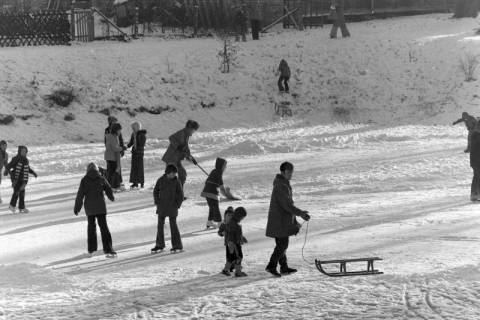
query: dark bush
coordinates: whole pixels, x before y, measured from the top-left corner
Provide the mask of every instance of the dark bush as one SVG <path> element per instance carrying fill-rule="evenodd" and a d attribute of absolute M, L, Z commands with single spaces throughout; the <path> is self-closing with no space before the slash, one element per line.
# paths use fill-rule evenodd
<path fill-rule="evenodd" d="M 15 116 L 11 115 L 0 115 L 0 124 L 3 125 L 8 125 L 14 122 L 15 120 Z"/>
<path fill-rule="evenodd" d="M 67 113 L 64 118 L 65 121 L 71 121 L 75 120 L 75 115 L 71 113 Z"/>
<path fill-rule="evenodd" d="M 480 0 L 457 0 L 457 2 L 455 8 L 454 18 L 460 18 L 469 17 L 476 18 L 480 9 Z"/>
<path fill-rule="evenodd" d="M 73 88 L 63 88 L 55 90 L 52 94 L 51 94 L 46 97 L 47 99 L 60 106 L 65 107 L 69 106 L 75 99 L 75 96 Z"/>
<path fill-rule="evenodd" d="M 97 112 L 101 113 L 99 114 L 105 114 L 103 115 L 110 116 L 111 114 L 111 112 L 109 108 L 105 108 Z"/>

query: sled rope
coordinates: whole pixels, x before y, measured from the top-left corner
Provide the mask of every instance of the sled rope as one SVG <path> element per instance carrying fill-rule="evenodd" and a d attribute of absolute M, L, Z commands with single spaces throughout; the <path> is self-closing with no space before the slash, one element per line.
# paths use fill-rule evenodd
<path fill-rule="evenodd" d="M 305 221 L 307 222 L 303 222 L 302 225 L 306 223 L 306 227 L 304 241 L 301 251 L 303 261 L 304 261 L 309 268 L 314 268 L 310 265 L 314 264 L 314 262 L 310 262 L 305 258 L 304 251 L 305 246 L 306 246 L 308 234 L 309 221 Z"/>

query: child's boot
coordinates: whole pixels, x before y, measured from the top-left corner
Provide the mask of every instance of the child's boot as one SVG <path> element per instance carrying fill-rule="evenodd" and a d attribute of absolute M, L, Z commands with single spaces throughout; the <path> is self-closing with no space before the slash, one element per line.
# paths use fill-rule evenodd
<path fill-rule="evenodd" d="M 226 262 L 225 266 L 221 272 L 222 274 L 226 276 L 230 276 L 231 274 L 231 269 L 230 271 L 232 263 L 228 262 Z"/>
<path fill-rule="evenodd" d="M 235 277 L 246 277 L 247 275 L 246 273 L 242 271 L 242 267 L 241 264 L 235 264 Z"/>

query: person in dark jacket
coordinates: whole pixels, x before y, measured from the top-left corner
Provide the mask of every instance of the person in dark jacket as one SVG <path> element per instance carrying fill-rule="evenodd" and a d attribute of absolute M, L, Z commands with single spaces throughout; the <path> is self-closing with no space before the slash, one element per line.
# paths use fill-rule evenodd
<path fill-rule="evenodd" d="M 183 188 L 185 183 L 187 175 L 186 171 L 182 164 L 182 160 L 186 159 L 190 161 L 195 165 L 197 165 L 196 161 L 193 157 L 190 152 L 189 145 L 189 140 L 192 135 L 199 129 L 199 125 L 196 121 L 188 120 L 186 124 L 185 128 L 171 135 L 169 138 L 170 143 L 162 159 L 166 164 L 173 164 L 177 167 L 178 171 L 178 177 Z"/>
<path fill-rule="evenodd" d="M 295 235 L 299 232 L 300 226 L 295 217 L 299 216 L 308 221 L 310 218 L 308 212 L 300 209 L 295 206 L 292 196 L 292 189 L 289 182 L 292 177 L 294 168 L 292 163 L 285 162 L 280 165 L 280 174 L 277 174 L 274 180 L 266 229 L 266 236 L 275 238 L 276 246 L 271 256 L 270 261 L 265 270 L 278 277 L 282 274 L 288 274 L 296 272 L 298 270 L 288 267 L 286 253 L 289 241 L 289 236 Z M 280 273 L 277 272 L 277 264 L 280 264 Z"/>
<path fill-rule="evenodd" d="M 201 194 L 202 197 L 206 198 L 209 209 L 209 213 L 207 223 L 206 225 L 207 229 L 212 228 L 216 228 L 218 223 L 222 222 L 222 218 L 220 213 L 219 204 L 220 197 L 219 196 L 219 190 L 225 195 L 225 190 L 223 184 L 223 173 L 226 169 L 227 161 L 221 158 L 216 159 L 215 169 L 211 171 L 205 183 L 205 186 Z"/>
<path fill-rule="evenodd" d="M 330 34 L 330 38 L 333 39 L 337 38 L 338 27 L 339 28 L 341 29 L 342 37 L 350 37 L 350 33 L 346 25 L 344 13 L 344 0 L 332 0 L 331 3 L 331 10 L 335 10 L 335 16 Z"/>
<path fill-rule="evenodd" d="M 4 176 L 10 174 L 13 189 L 13 193 L 11 199 L 9 208 L 14 214 L 16 210 L 17 201 L 19 201 L 19 213 L 28 213 L 29 211 L 25 206 L 25 189 L 29 179 L 29 174 L 33 174 L 36 179 L 37 175 L 35 172 L 30 166 L 29 159 L 28 161 L 27 156 L 28 150 L 26 146 L 19 146 L 17 156 L 13 157 L 11 161 L 6 165 Z"/>
<path fill-rule="evenodd" d="M 233 216 L 234 212 L 234 208 L 230 206 L 229 206 L 224 213 L 223 221 L 219 224 L 218 234 L 220 237 L 224 237 L 224 243 L 226 250 L 226 263 L 224 268 L 222 271 L 223 274 L 228 275 L 234 270 L 233 264 L 229 261 L 233 260 L 229 257 L 231 257 L 229 250 L 228 251 L 226 232 L 226 226 L 230 221 Z"/>
<path fill-rule="evenodd" d="M 6 150 L 7 150 L 7 143 L 5 140 L 1 140 L 3 141 L 0 141 L 0 183 L 1 185 L 2 177 L 2 169 L 5 168 L 5 172 L 8 164 L 8 154 Z M 0 195 L 0 205 L 3 201 Z"/>
<path fill-rule="evenodd" d="M 283 58 L 280 62 L 279 66 L 278 71 L 280 75 L 278 82 L 278 87 L 280 92 L 284 92 L 284 90 L 287 94 L 289 91 L 289 87 L 288 82 L 290 78 L 291 74 L 291 72 L 288 63 Z M 283 86 L 282 84 L 283 81 Z"/>
<path fill-rule="evenodd" d="M 108 126 L 105 130 L 105 134 L 104 138 L 105 146 L 107 143 L 107 134 L 111 134 L 113 130 L 115 124 L 116 124 L 120 125 L 117 118 L 113 116 L 108 116 L 107 120 L 108 122 Z M 117 132 L 117 136 L 119 144 L 122 149 L 120 152 L 120 157 L 123 157 L 127 148 L 124 143 L 124 140 L 121 131 Z M 121 166 L 118 169 L 118 177 L 120 185 L 123 186 L 123 179 L 121 170 Z"/>
<path fill-rule="evenodd" d="M 471 185 L 471 201 L 480 201 L 480 123 L 477 124 L 471 135 L 470 165 L 473 170 L 473 177 Z"/>
<path fill-rule="evenodd" d="M 110 132 L 105 135 L 106 142 L 105 147 L 106 147 L 105 151 L 104 158 L 107 163 L 107 180 L 113 189 L 120 190 L 121 186 L 121 153 L 123 150 L 119 142 L 119 137 L 121 134 L 121 130 L 122 128 L 120 124 L 114 123 L 111 128 Z"/>
<path fill-rule="evenodd" d="M 467 112 L 462 112 L 462 117 L 454 122 L 453 121 L 453 125 L 455 125 L 459 123 L 464 122 L 466 127 L 468 131 L 468 138 L 467 143 L 468 141 L 467 148 L 463 151 L 466 153 L 470 152 L 471 146 L 471 138 L 472 134 L 476 127 L 478 121 L 475 117 L 468 114 Z"/>
<path fill-rule="evenodd" d="M 236 277 L 244 277 L 248 275 L 242 271 L 242 261 L 243 259 L 242 244 L 247 243 L 247 239 L 243 236 L 242 227 L 240 223 L 246 216 L 247 214 L 246 210 L 242 206 L 235 209 L 228 222 L 225 223 L 225 234 L 224 232 L 227 253 L 226 254 L 227 258 L 227 262 L 223 270 L 222 269 L 222 274 L 230 276 L 230 270 L 233 265 Z"/>
<path fill-rule="evenodd" d="M 127 146 L 127 148 L 132 147 L 131 172 L 130 170 L 130 183 L 132 183 L 131 188 L 137 188 L 140 183 L 141 188 L 145 187 L 144 186 L 144 150 L 146 142 L 146 130 L 142 130 L 140 122 L 134 122 L 132 125 L 132 130 L 133 130 L 130 141 Z"/>
<path fill-rule="evenodd" d="M 235 36 L 235 41 L 240 41 L 240 35 L 243 42 L 246 42 L 246 35 L 248 31 L 248 15 L 246 5 L 245 3 L 242 3 L 241 6 L 236 9 L 234 19 L 234 23 L 236 35 Z"/>
<path fill-rule="evenodd" d="M 116 253 L 112 247 L 112 238 L 108 226 L 106 217 L 107 211 L 104 194 L 113 202 L 115 200 L 112 189 L 106 179 L 102 177 L 96 164 L 91 162 L 87 167 L 87 173 L 82 179 L 77 194 L 74 209 L 74 214 L 78 215 L 84 205 L 85 211 L 88 221 L 88 252 L 91 257 L 97 250 L 97 244 L 96 221 L 98 222 L 101 234 L 104 254 L 109 258 L 116 257 Z"/>
<path fill-rule="evenodd" d="M 153 193 L 154 201 L 157 208 L 158 221 L 157 228 L 157 235 L 155 247 L 151 249 L 152 254 L 163 251 L 165 247 L 164 230 L 165 219 L 169 217 L 171 236 L 171 241 L 172 245 L 171 252 L 183 251 L 183 247 L 180 234 L 176 220 L 178 215 L 178 211 L 184 199 L 183 190 L 177 176 L 178 171 L 175 165 L 169 164 L 166 168 L 164 175 L 157 180 Z"/>

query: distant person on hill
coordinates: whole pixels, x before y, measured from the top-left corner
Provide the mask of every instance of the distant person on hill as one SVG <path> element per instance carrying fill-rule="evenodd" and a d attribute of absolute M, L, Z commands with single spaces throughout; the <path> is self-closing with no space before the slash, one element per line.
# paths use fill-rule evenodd
<path fill-rule="evenodd" d="M 473 177 L 471 185 L 471 201 L 480 201 L 480 123 L 477 124 L 474 130 L 473 129 L 471 134 L 470 157 L 470 165 L 473 170 Z"/>
<path fill-rule="evenodd" d="M 164 230 L 165 221 L 167 217 L 169 218 L 171 239 L 172 247 L 170 251 L 175 253 L 183 250 L 183 246 L 180 233 L 177 224 L 178 211 L 182 204 L 184 197 L 182 187 L 177 177 L 177 169 L 175 165 L 169 163 L 165 170 L 165 174 L 158 179 L 153 192 L 154 202 L 157 208 L 158 221 L 157 228 L 157 234 L 155 247 L 151 249 L 152 254 L 163 251 L 165 247 Z"/>
<path fill-rule="evenodd" d="M 468 141 L 467 148 L 463 151 L 466 153 L 470 152 L 471 146 L 471 137 L 472 133 L 475 129 L 478 121 L 475 117 L 470 115 L 466 112 L 462 112 L 462 117 L 454 122 L 453 121 L 453 125 L 455 125 L 459 123 L 464 122 L 466 127 L 468 131 Z"/>
<path fill-rule="evenodd" d="M 331 7 L 330 7 L 332 19 L 334 20 L 330 34 L 330 38 L 333 39 L 337 38 L 338 27 L 339 28 L 340 27 L 342 35 L 342 37 L 350 37 L 350 34 L 347 28 L 344 15 L 344 0 L 331 0 Z"/>
<path fill-rule="evenodd" d="M 121 170 L 121 153 L 124 149 L 120 145 L 119 141 L 119 137 L 121 133 L 122 126 L 115 122 L 109 132 L 105 136 L 106 142 L 106 146 L 104 157 L 107 163 L 107 180 L 111 186 L 115 190 L 120 190 L 121 186 L 120 172 Z"/>
<path fill-rule="evenodd" d="M 280 165 L 280 174 L 277 174 L 273 183 L 273 187 L 270 204 L 267 223 L 266 232 L 267 237 L 275 238 L 276 246 L 272 254 L 269 262 L 265 270 L 275 276 L 279 277 L 283 274 L 289 274 L 297 272 L 297 270 L 289 267 L 287 261 L 286 251 L 289 243 L 289 236 L 295 235 L 300 231 L 300 226 L 295 217 L 299 216 L 306 221 L 310 220 L 309 212 L 300 209 L 295 206 L 292 196 L 292 189 L 290 185 L 290 181 L 292 177 L 294 168 L 292 163 L 285 162 Z M 277 270 L 277 264 L 280 264 L 280 274 Z"/>
<path fill-rule="evenodd" d="M 30 166 L 29 160 L 27 157 L 28 150 L 26 146 L 19 146 L 17 156 L 13 157 L 9 164 L 6 166 L 4 175 L 10 175 L 12 183 L 13 192 L 9 208 L 12 213 L 16 213 L 16 209 L 17 201 L 19 201 L 19 213 L 29 213 L 29 210 L 25 206 L 25 189 L 29 179 L 29 174 L 33 174 L 36 179 L 37 175 L 35 172 Z"/>
<path fill-rule="evenodd" d="M 236 10 L 234 18 L 234 23 L 236 31 L 235 41 L 240 41 L 240 36 L 242 40 L 242 41 L 246 43 L 246 35 L 248 31 L 248 19 L 246 5 L 245 3 L 242 3 L 240 7 Z"/>
<path fill-rule="evenodd" d="M 108 122 L 108 126 L 105 130 L 105 136 L 104 140 L 106 145 L 106 135 L 111 132 L 112 129 L 114 124 L 118 123 L 118 119 L 116 117 L 112 116 L 108 116 L 107 120 Z M 119 144 L 123 150 L 120 152 L 120 156 L 123 157 L 125 153 L 126 147 L 124 143 L 124 141 L 121 131 L 118 136 Z M 123 179 L 121 169 L 121 167 L 119 171 L 118 170 L 119 176 L 120 184 L 123 188 Z"/>
<path fill-rule="evenodd" d="M 162 159 L 166 164 L 173 164 L 177 167 L 178 171 L 178 177 L 183 188 L 185 183 L 187 175 L 186 171 L 182 164 L 182 160 L 186 159 L 190 161 L 195 165 L 197 165 L 197 162 L 191 154 L 189 146 L 189 140 L 192 135 L 199 129 L 199 125 L 196 121 L 188 120 L 184 129 L 182 129 L 175 133 L 170 136 L 169 139 L 170 143 Z"/>
<path fill-rule="evenodd" d="M 7 147 L 7 143 L 5 140 L 1 140 L 3 141 L 0 141 L 0 185 L 2 181 L 2 170 L 5 166 L 5 172 L 7 172 L 8 158 Z M 3 201 L 0 195 L 0 205 Z"/>
<path fill-rule="evenodd" d="M 128 148 L 132 147 L 131 171 L 130 172 L 130 183 L 132 183 L 131 188 L 137 188 L 140 183 L 141 188 L 144 188 L 144 150 L 146 142 L 146 130 L 142 130 L 141 123 L 135 121 L 131 126 L 133 131 L 129 142 L 127 146 Z"/>
<path fill-rule="evenodd" d="M 87 167 L 86 175 L 81 180 L 77 194 L 74 209 L 74 214 L 78 215 L 84 204 L 88 222 L 88 253 L 91 257 L 97 250 L 97 241 L 96 220 L 98 223 L 102 238 L 103 250 L 107 258 L 114 258 L 116 254 L 112 247 L 112 238 L 108 226 L 106 217 L 107 212 L 104 194 L 113 202 L 115 200 L 112 189 L 106 179 L 102 177 L 96 164 L 91 162 Z"/>
<path fill-rule="evenodd" d="M 279 65 L 278 72 L 280 75 L 278 81 L 278 87 L 280 92 L 284 92 L 289 93 L 289 87 L 288 82 L 290 78 L 291 74 L 290 68 L 286 60 L 282 59 Z"/>
<path fill-rule="evenodd" d="M 205 183 L 205 186 L 201 194 L 202 197 L 206 198 L 207 203 L 209 208 L 209 213 L 207 223 L 206 225 L 207 229 L 212 228 L 217 228 L 222 219 L 219 207 L 219 190 L 225 195 L 225 190 L 223 184 L 223 174 L 226 168 L 227 162 L 226 160 L 221 158 L 216 158 L 215 168 L 210 173 Z"/>

